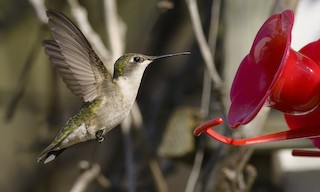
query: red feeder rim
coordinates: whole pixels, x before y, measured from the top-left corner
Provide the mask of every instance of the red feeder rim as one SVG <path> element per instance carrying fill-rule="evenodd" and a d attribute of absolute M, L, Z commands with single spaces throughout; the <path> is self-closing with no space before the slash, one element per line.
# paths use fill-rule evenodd
<path fill-rule="evenodd" d="M 230 94 L 231 100 L 231 106 L 228 115 L 228 123 L 230 126 L 235 128 L 242 124 L 245 124 L 249 122 L 255 117 L 267 100 L 274 85 L 277 79 L 283 71 L 285 63 L 289 56 L 291 40 L 291 34 L 294 18 L 293 12 L 291 10 L 287 10 L 282 13 L 273 15 L 263 24 L 256 36 L 249 54 L 244 58 L 239 67 L 233 82 Z"/>

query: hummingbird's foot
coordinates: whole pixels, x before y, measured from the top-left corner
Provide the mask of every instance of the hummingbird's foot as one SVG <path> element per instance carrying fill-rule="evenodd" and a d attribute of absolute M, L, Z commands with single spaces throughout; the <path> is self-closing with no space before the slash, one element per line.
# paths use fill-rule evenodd
<path fill-rule="evenodd" d="M 104 140 L 104 130 L 100 130 L 96 132 L 96 140 L 100 143 L 102 143 Z"/>

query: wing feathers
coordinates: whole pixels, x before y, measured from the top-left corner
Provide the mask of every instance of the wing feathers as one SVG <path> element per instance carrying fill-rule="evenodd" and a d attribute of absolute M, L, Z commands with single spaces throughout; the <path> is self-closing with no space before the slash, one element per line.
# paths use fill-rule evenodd
<path fill-rule="evenodd" d="M 52 32 L 54 40 L 47 40 L 43 41 L 43 45 L 51 63 L 55 66 L 69 89 L 76 95 L 86 102 L 89 102 L 93 100 L 97 97 L 99 88 L 104 80 L 107 78 L 112 83 L 112 78 L 110 74 L 106 73 L 106 69 L 100 59 L 95 53 L 87 40 L 78 28 L 65 16 L 63 14 L 53 10 L 48 10 L 47 15 L 49 19 L 48 24 Z"/>

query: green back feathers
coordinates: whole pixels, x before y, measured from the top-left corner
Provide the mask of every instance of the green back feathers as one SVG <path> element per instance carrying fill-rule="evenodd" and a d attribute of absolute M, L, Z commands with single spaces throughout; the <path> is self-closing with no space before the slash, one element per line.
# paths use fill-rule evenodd
<path fill-rule="evenodd" d="M 96 100 L 90 103 L 88 102 L 83 104 L 85 105 L 81 108 L 81 109 L 78 114 L 69 119 L 66 123 L 64 127 L 59 133 L 55 139 L 40 155 L 41 156 L 46 153 L 47 153 L 51 150 L 57 145 L 61 142 L 70 134 L 76 129 L 83 123 L 91 119 L 95 116 L 96 116 L 98 112 L 99 106 L 101 104 L 101 100 L 100 99 L 96 99 Z"/>
<path fill-rule="evenodd" d="M 88 121 L 88 120 L 92 119 L 92 117 L 97 115 L 98 109 L 101 102 L 101 100 L 99 99 L 97 99 L 90 103 L 88 102 L 83 104 L 83 106 L 77 115 L 74 116 L 67 121 L 65 127 L 69 127 L 70 128 L 66 131 L 62 131 L 65 136 L 63 137 L 65 137 L 68 135 L 77 128 L 84 122 Z"/>

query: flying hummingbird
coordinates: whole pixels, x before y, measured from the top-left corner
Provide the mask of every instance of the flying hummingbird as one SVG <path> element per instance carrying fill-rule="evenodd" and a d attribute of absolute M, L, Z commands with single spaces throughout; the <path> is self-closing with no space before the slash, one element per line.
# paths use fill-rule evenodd
<path fill-rule="evenodd" d="M 48 24 L 53 36 L 53 40 L 44 40 L 43 44 L 45 51 L 49 58 L 52 64 L 58 71 L 63 80 L 71 91 L 83 101 L 83 105 L 79 112 L 68 120 L 50 145 L 42 151 L 38 158 L 38 162 L 43 161 L 47 163 L 55 159 L 63 150 L 72 145 L 89 140 L 96 139 L 101 142 L 106 133 L 121 123 L 128 115 L 136 98 L 143 74 L 147 66 L 152 62 L 159 59 L 167 57 L 190 54 L 190 52 L 186 52 L 157 56 L 149 56 L 136 53 L 129 53 L 122 56 L 115 62 L 113 75 L 110 74 L 101 60 L 95 52 L 85 37 L 72 21 L 63 14 L 54 10 L 49 10 L 46 12 L 49 19 Z"/>

